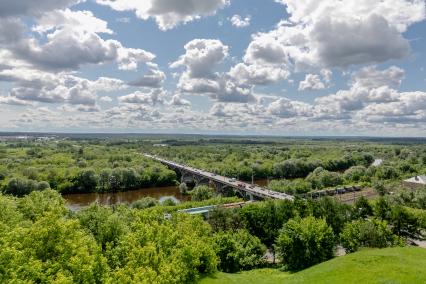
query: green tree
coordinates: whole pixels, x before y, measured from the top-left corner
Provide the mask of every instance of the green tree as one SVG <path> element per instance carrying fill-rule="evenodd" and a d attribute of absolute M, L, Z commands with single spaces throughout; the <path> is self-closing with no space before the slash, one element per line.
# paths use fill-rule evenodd
<path fill-rule="evenodd" d="M 382 248 L 392 246 L 399 244 L 398 239 L 392 232 L 388 226 L 387 222 L 375 219 L 370 220 L 356 220 L 346 224 L 340 236 L 341 244 L 345 248 L 346 252 L 353 252 L 357 251 L 361 247 L 367 247 Z"/>
<path fill-rule="evenodd" d="M 83 228 L 84 228 L 93 235 L 98 244 L 100 245 L 104 251 L 109 243 L 114 243 L 118 242 L 119 238 L 128 231 L 127 225 L 124 218 L 118 213 L 113 212 L 113 211 L 110 207 L 106 207 L 94 204 L 89 207 L 79 212 L 77 216 Z"/>
<path fill-rule="evenodd" d="M 136 201 L 131 204 L 131 207 L 137 209 L 144 209 L 152 207 L 159 205 L 159 201 L 157 199 L 150 197 L 146 197 Z"/>
<path fill-rule="evenodd" d="M 79 171 L 73 180 L 74 190 L 74 191 L 79 192 L 95 192 L 98 182 L 98 177 L 95 171 L 91 169 L 85 170 L 87 169 Z"/>
<path fill-rule="evenodd" d="M 265 262 L 264 256 L 267 248 L 262 244 L 258 238 L 249 234 L 246 230 L 237 230 L 236 232 L 226 231 L 222 231 L 214 235 L 214 240 L 216 248 L 216 253 L 219 258 L 219 270 L 227 272 L 236 272 L 242 270 L 248 270 L 263 265 Z"/>
<path fill-rule="evenodd" d="M 193 201 L 200 201 L 207 200 L 213 198 L 215 194 L 215 190 L 207 186 L 206 186 L 203 185 L 195 187 L 190 193 L 192 202 Z"/>
<path fill-rule="evenodd" d="M 183 183 L 180 183 L 179 188 L 181 194 L 187 194 L 188 190 L 188 186 L 187 185 L 185 182 L 181 182 Z"/>
<path fill-rule="evenodd" d="M 353 206 L 354 213 L 354 217 L 357 218 L 366 218 L 369 216 L 373 215 L 373 208 L 370 204 L 368 200 L 368 199 L 363 196 L 362 196 L 358 199 L 357 199 Z"/>
<path fill-rule="evenodd" d="M 317 219 L 313 217 L 292 219 L 286 223 L 280 231 L 279 235 L 276 241 L 276 249 L 283 262 L 289 270 L 300 270 L 332 258 L 334 249 L 334 235 L 330 225 L 329 227 L 324 219 Z"/>

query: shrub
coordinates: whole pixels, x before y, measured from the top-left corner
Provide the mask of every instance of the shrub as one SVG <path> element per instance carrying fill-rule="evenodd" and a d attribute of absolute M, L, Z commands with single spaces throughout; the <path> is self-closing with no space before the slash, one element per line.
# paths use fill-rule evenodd
<path fill-rule="evenodd" d="M 174 206 L 178 203 L 174 200 L 176 199 L 171 198 L 167 198 L 161 201 L 161 205 L 166 206 Z"/>
<path fill-rule="evenodd" d="M 357 251 L 361 247 L 367 247 L 382 248 L 386 247 L 393 246 L 399 243 L 397 238 L 392 232 L 389 228 L 387 222 L 375 219 L 371 220 L 357 220 L 346 224 L 340 236 L 342 246 L 345 248 L 346 252 L 353 252 Z"/>
<path fill-rule="evenodd" d="M 307 180 L 307 181 L 311 182 L 313 187 L 317 189 L 321 189 L 327 187 L 335 186 L 340 184 L 343 182 L 342 179 L 338 173 L 334 172 L 330 172 L 320 167 L 317 167 L 312 173 L 308 175 Z"/>
<path fill-rule="evenodd" d="M 44 182 L 38 182 L 34 180 L 19 178 L 14 178 L 10 180 L 6 186 L 3 191 L 4 193 L 13 195 L 18 196 L 23 196 L 28 194 L 32 192 L 33 191 L 39 191 L 47 189 L 51 188 L 50 187 L 48 183 L 43 181 Z"/>
<path fill-rule="evenodd" d="M 207 186 L 198 186 L 194 188 L 190 193 L 192 201 L 201 201 L 210 199 L 214 197 L 215 193 L 214 189 L 211 188 Z"/>
<path fill-rule="evenodd" d="M 238 272 L 236 271 L 251 269 L 259 266 L 265 263 L 264 255 L 266 251 L 266 247 L 262 244 L 258 238 L 249 234 L 246 230 L 237 230 L 236 232 L 224 231 L 217 233 L 214 237 L 216 253 L 220 260 L 219 269 L 226 272 Z"/>
<path fill-rule="evenodd" d="M 276 241 L 276 250 L 289 270 L 298 270 L 303 269 L 332 258 L 333 257 L 334 243 L 334 235 L 330 225 L 329 227 L 324 219 L 317 219 L 313 217 L 308 217 L 303 219 L 298 218 L 289 220 L 280 231 L 279 235 Z"/>
<path fill-rule="evenodd" d="M 150 197 L 147 197 L 140 199 L 132 203 L 131 206 L 133 208 L 140 209 L 144 209 L 156 206 L 159 204 L 158 200 L 154 198 Z"/>

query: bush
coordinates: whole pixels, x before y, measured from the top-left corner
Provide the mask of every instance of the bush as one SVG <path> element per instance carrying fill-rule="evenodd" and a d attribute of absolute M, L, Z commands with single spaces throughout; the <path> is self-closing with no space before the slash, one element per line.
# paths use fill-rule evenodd
<path fill-rule="evenodd" d="M 386 247 L 393 246 L 400 243 L 397 238 L 392 232 L 389 228 L 387 222 L 375 219 L 371 220 L 357 220 L 346 224 L 340 236 L 342 246 L 345 248 L 346 252 L 353 252 L 357 251 L 361 247 L 367 247 L 382 248 Z"/>
<path fill-rule="evenodd" d="M 225 232 L 224 231 L 217 233 L 214 237 L 216 254 L 219 258 L 219 270 L 227 272 L 234 272 L 251 269 L 259 266 L 265 263 L 264 255 L 266 251 L 266 247 L 262 244 L 258 238 L 249 234 L 246 230 L 238 230 L 234 232 L 229 231 Z"/>
<path fill-rule="evenodd" d="M 133 208 L 140 209 L 144 209 L 152 207 L 159 205 L 159 203 L 157 199 L 150 197 L 147 197 L 140 199 L 132 203 L 131 206 Z"/>
<path fill-rule="evenodd" d="M 289 220 L 280 231 L 279 235 L 276 241 L 276 250 L 289 270 L 300 270 L 332 258 L 334 249 L 334 235 L 330 225 L 329 227 L 324 219 L 317 219 L 313 217 L 308 217 L 303 219 L 298 218 Z"/>
<path fill-rule="evenodd" d="M 178 203 L 174 200 L 176 199 L 171 198 L 167 198 L 161 201 L 161 205 L 166 206 L 174 206 Z"/>
<path fill-rule="evenodd" d="M 354 208 L 354 217 L 357 218 L 366 218 L 369 216 L 373 215 L 373 209 L 368 200 L 363 196 L 357 200 L 356 201 L 353 208 Z"/>
<path fill-rule="evenodd" d="M 320 167 L 317 167 L 312 173 L 308 175 L 307 180 L 307 181 L 311 182 L 313 187 L 317 189 L 321 189 L 326 187 L 330 187 L 342 184 L 343 181 L 339 174 L 335 172 L 330 172 Z"/>
<path fill-rule="evenodd" d="M 280 179 L 282 180 L 273 180 L 269 183 L 268 187 L 274 191 L 283 192 L 290 194 L 303 194 L 308 192 L 312 190 L 312 184 L 309 182 L 302 179 L 298 179 L 292 180 Z"/>
<path fill-rule="evenodd" d="M 364 180 L 366 176 L 367 169 L 363 166 L 354 166 L 345 171 L 344 175 L 345 179 L 349 181 L 356 182 Z"/>
<path fill-rule="evenodd" d="M 211 188 L 207 186 L 196 186 L 190 193 L 192 202 L 193 201 L 201 201 L 210 199 L 214 197 L 215 193 L 214 189 Z"/>
<path fill-rule="evenodd" d="M 183 194 L 187 194 L 188 190 L 188 187 L 186 183 L 182 182 L 179 186 L 180 193 Z"/>
<path fill-rule="evenodd" d="M 3 191 L 4 193 L 13 195 L 18 196 L 23 196 L 28 194 L 32 192 L 33 191 L 41 191 L 46 189 L 50 189 L 50 187 L 48 183 L 43 181 L 44 182 L 38 182 L 34 180 L 19 178 L 14 178 L 10 180 L 6 186 Z"/>

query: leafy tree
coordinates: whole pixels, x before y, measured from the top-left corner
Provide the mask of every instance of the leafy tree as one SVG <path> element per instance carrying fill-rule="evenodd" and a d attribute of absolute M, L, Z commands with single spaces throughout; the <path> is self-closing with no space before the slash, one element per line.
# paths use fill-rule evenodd
<path fill-rule="evenodd" d="M 354 217 L 357 218 L 366 218 L 369 216 L 373 215 L 373 208 L 370 204 L 368 200 L 368 199 L 363 196 L 362 196 L 358 199 L 357 199 L 353 206 L 354 210 Z"/>
<path fill-rule="evenodd" d="M 136 201 L 131 204 L 131 207 L 137 209 L 144 209 L 152 207 L 159 205 L 159 203 L 157 199 L 150 197 L 146 197 Z"/>
<path fill-rule="evenodd" d="M 289 270 L 300 270 L 332 258 L 334 249 L 334 235 L 331 227 L 327 225 L 326 221 L 322 219 L 317 219 L 313 217 L 309 217 L 301 219 L 299 218 L 289 220 L 280 231 L 279 235 L 276 241 L 276 249 L 282 260 L 286 265 Z"/>
<path fill-rule="evenodd" d="M 398 239 L 392 232 L 388 226 L 387 222 L 375 219 L 370 220 L 356 220 L 346 224 L 340 236 L 341 241 L 342 245 L 347 252 L 353 252 L 357 251 L 361 247 L 369 247 L 382 248 L 396 245 L 401 243 Z"/>
<path fill-rule="evenodd" d="M 390 220 L 391 216 L 392 208 L 390 202 L 386 199 L 383 197 L 381 197 L 375 202 L 374 206 L 373 211 L 374 209 L 374 215 L 378 218 L 382 220 Z"/>
<path fill-rule="evenodd" d="M 241 218 L 245 228 L 253 235 L 259 238 L 267 247 L 272 248 L 272 246 L 279 233 L 277 229 L 282 227 L 288 220 L 296 216 L 296 214 L 293 202 L 286 200 L 282 201 L 268 201 L 260 203 L 250 204 L 243 207 L 240 212 Z"/>
<path fill-rule="evenodd" d="M 165 199 L 161 201 L 161 205 L 166 206 L 175 206 L 177 203 L 175 199 L 173 198 L 165 198 Z"/>
<path fill-rule="evenodd" d="M 114 213 L 112 209 L 109 207 L 100 206 L 96 204 L 94 204 L 89 207 L 79 212 L 77 216 L 83 228 L 84 228 L 93 235 L 98 244 L 100 245 L 104 251 L 109 243 L 116 243 L 120 238 L 128 229 L 125 220 L 118 213 Z"/>
<path fill-rule="evenodd" d="M 32 180 L 20 178 L 12 178 L 4 189 L 3 192 L 7 194 L 11 194 L 17 196 L 23 196 L 32 192 L 33 191 L 38 191 L 47 189 L 51 188 L 47 182 L 39 182 Z"/>
<path fill-rule="evenodd" d="M 79 192 L 95 192 L 98 182 L 98 177 L 95 172 L 94 170 L 90 169 L 86 170 L 85 168 L 85 170 L 81 170 L 73 180 L 74 187 L 74 191 Z"/>
<path fill-rule="evenodd" d="M 213 273 L 217 266 L 217 260 L 209 227 L 201 218 L 196 218 L 179 213 L 170 220 L 165 220 L 157 215 L 143 211 L 138 211 L 132 224 L 132 232 L 123 236 L 116 246 L 108 246 L 106 253 L 110 266 L 113 270 L 111 274 L 111 283 L 193 283 L 203 274 Z"/>
<path fill-rule="evenodd" d="M 390 223 L 392 224 L 392 229 L 395 234 L 401 237 L 421 238 L 422 238 L 421 233 L 419 221 L 414 214 L 410 212 L 405 208 L 399 205 L 392 207 Z"/>
<path fill-rule="evenodd" d="M 225 208 L 218 206 L 209 212 L 207 221 L 211 226 L 214 232 L 222 231 L 226 231 L 230 230 L 231 231 L 237 230 L 243 228 L 243 224 L 239 213 L 239 209 L 234 209 L 236 208 L 231 209 Z"/>
<path fill-rule="evenodd" d="M 354 182 L 357 182 L 362 180 L 365 179 L 367 170 L 364 166 L 354 166 L 345 171 L 344 176 L 346 180 Z"/>
<path fill-rule="evenodd" d="M 192 201 L 201 201 L 210 199 L 214 197 L 215 193 L 214 189 L 210 188 L 211 187 L 201 185 L 194 188 L 190 193 Z"/>
<path fill-rule="evenodd" d="M 187 194 L 188 190 L 188 186 L 187 185 L 185 182 L 181 182 L 183 183 L 180 183 L 179 188 L 181 194 Z"/>
<path fill-rule="evenodd" d="M 217 254 L 219 258 L 219 270 L 227 272 L 234 272 L 251 269 L 259 266 L 265 263 L 264 256 L 267 248 L 262 244 L 258 238 L 249 234 L 246 230 L 237 230 L 236 232 L 224 231 L 215 234 L 214 239 Z"/>
<path fill-rule="evenodd" d="M 321 198 L 321 199 L 310 201 L 311 210 L 313 217 L 321 219 L 325 219 L 327 223 L 331 226 L 335 235 L 338 235 L 341 231 L 345 223 L 349 221 L 352 216 L 351 207 L 348 205 L 342 204 L 334 199 L 328 198 Z"/>
<path fill-rule="evenodd" d="M 378 179 L 382 179 L 386 180 L 396 178 L 398 177 L 398 173 L 393 166 L 379 166 L 376 172 L 376 176 Z"/>
<path fill-rule="evenodd" d="M 387 189 L 383 182 L 384 181 L 376 181 L 373 185 L 373 187 L 377 193 L 381 196 L 382 196 L 386 195 L 388 190 Z"/>
<path fill-rule="evenodd" d="M 111 169 L 103 169 L 99 174 L 99 187 L 101 191 L 107 191 L 109 188 L 110 184 L 109 180 L 111 173 Z"/>
<path fill-rule="evenodd" d="M 321 167 L 317 167 L 312 173 L 308 175 L 307 180 L 307 181 L 311 182 L 313 187 L 319 189 L 326 187 L 329 187 L 338 185 L 342 183 L 342 179 L 338 173 L 334 172 L 330 172 Z"/>

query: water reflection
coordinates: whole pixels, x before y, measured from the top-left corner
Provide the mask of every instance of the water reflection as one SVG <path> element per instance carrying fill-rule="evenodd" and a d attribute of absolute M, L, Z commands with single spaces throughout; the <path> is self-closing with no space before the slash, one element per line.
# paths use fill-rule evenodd
<path fill-rule="evenodd" d="M 74 211 L 86 207 L 95 202 L 102 205 L 112 205 L 125 203 L 126 204 L 130 204 L 139 199 L 146 197 L 152 197 L 162 201 L 166 199 L 172 199 L 178 202 L 188 200 L 191 198 L 186 195 L 182 195 L 179 190 L 176 186 L 168 187 L 148 188 L 130 191 L 113 193 L 95 193 L 73 194 L 63 196 L 66 200 L 69 208 Z"/>
<path fill-rule="evenodd" d="M 146 188 L 137 190 L 113 193 L 91 193 L 75 194 L 63 195 L 67 202 L 69 208 L 74 211 L 79 210 L 95 202 L 101 205 L 130 204 L 144 197 L 151 197 L 155 198 L 161 202 L 167 199 L 173 199 L 177 203 L 181 201 L 185 201 L 190 200 L 190 196 L 181 194 L 177 186 L 172 186 L 168 187 L 162 187 Z M 264 187 L 267 183 L 266 179 L 264 180 L 256 180 L 255 183 Z"/>

